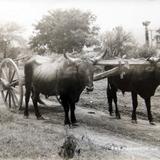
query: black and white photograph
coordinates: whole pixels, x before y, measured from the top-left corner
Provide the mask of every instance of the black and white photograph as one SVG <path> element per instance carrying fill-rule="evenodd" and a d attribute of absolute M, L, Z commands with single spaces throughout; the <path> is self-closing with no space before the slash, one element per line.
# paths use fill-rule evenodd
<path fill-rule="evenodd" d="M 160 160 L 160 0 L 0 0 L 0 117 L 0 160 L 116 160 Z"/>

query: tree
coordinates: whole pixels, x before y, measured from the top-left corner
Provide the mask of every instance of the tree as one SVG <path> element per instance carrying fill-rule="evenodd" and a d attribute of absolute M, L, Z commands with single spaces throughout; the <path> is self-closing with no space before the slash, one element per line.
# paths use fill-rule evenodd
<path fill-rule="evenodd" d="M 17 56 L 20 52 L 20 48 L 23 47 L 24 47 L 25 41 L 21 35 L 22 28 L 18 25 L 15 23 L 7 23 L 5 24 L 1 24 L 0 27 L 0 57 L 3 58 L 9 57 L 12 58 L 16 58 Z"/>
<path fill-rule="evenodd" d="M 84 46 L 84 45 L 89 46 L 91 46 L 97 43 L 96 38 L 95 38 L 98 33 L 99 28 L 94 25 L 94 23 L 96 19 L 95 15 L 94 15 L 89 12 L 83 12 L 77 9 L 71 9 L 69 10 L 55 10 L 49 11 L 47 15 L 42 18 L 35 26 L 35 32 L 33 36 L 32 36 L 29 44 L 30 44 L 31 48 L 38 52 L 39 54 L 43 54 L 45 52 L 52 52 L 61 53 L 64 51 L 63 50 L 71 52 L 73 49 L 77 51 L 81 51 Z"/>
<path fill-rule="evenodd" d="M 131 34 L 131 33 L 126 32 L 122 27 L 119 26 L 114 28 L 113 29 L 111 32 L 106 32 L 102 37 L 102 41 L 104 48 L 109 48 L 110 52 L 109 51 L 108 57 L 113 57 L 117 56 L 122 57 L 123 55 L 130 54 L 131 50 L 135 49 L 136 44 Z"/>

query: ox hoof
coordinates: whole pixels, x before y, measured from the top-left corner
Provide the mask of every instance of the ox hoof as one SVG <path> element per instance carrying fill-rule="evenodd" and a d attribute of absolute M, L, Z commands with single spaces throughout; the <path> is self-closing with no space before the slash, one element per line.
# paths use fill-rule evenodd
<path fill-rule="evenodd" d="M 116 119 L 121 119 L 121 117 L 120 116 L 116 116 Z"/>
<path fill-rule="evenodd" d="M 68 129 L 71 129 L 72 128 L 71 124 L 64 124 L 64 127 Z"/>
<path fill-rule="evenodd" d="M 133 125 L 134 124 L 137 124 L 137 120 L 132 120 Z"/>
<path fill-rule="evenodd" d="M 121 119 L 121 118 L 120 114 L 116 114 L 116 119 Z"/>
<path fill-rule="evenodd" d="M 70 121 L 65 121 L 64 124 L 65 126 L 69 125 L 67 126 L 71 126 L 71 125 Z"/>
<path fill-rule="evenodd" d="M 46 119 L 42 116 L 40 116 L 36 118 L 38 119 L 36 120 L 44 120 Z"/>
<path fill-rule="evenodd" d="M 151 126 L 152 125 L 157 125 L 153 122 L 149 122 Z"/>
<path fill-rule="evenodd" d="M 78 124 L 77 120 L 73 120 L 75 121 L 72 121 L 72 126 L 74 127 L 78 126 Z"/>
<path fill-rule="evenodd" d="M 24 118 L 27 119 L 30 117 L 28 115 L 24 115 Z"/>
<path fill-rule="evenodd" d="M 78 123 L 72 123 L 72 126 L 75 127 L 79 126 Z"/>
<path fill-rule="evenodd" d="M 72 119 L 71 118 L 71 122 L 72 124 L 77 123 L 77 122 L 76 118 Z"/>
<path fill-rule="evenodd" d="M 19 111 L 22 111 L 23 110 L 22 106 L 20 106 Z"/>

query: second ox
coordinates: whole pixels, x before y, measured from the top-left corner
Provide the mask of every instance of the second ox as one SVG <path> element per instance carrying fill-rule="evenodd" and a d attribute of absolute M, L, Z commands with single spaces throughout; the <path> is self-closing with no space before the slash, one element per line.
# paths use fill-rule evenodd
<path fill-rule="evenodd" d="M 137 109 L 138 104 L 137 95 L 139 95 L 144 99 L 147 110 L 149 123 L 152 124 L 154 124 L 152 115 L 151 110 L 151 95 L 152 97 L 155 93 L 156 88 L 160 85 L 160 66 L 157 61 L 148 60 L 152 63 L 146 67 L 147 66 L 135 66 L 129 69 L 127 73 L 125 74 L 123 78 L 120 78 L 120 75 L 116 75 L 108 77 L 107 97 L 108 98 L 109 110 L 111 116 L 113 111 L 112 108 L 112 102 L 114 99 L 115 107 L 115 113 L 117 118 L 119 119 L 120 117 L 120 115 L 117 104 L 117 94 L 116 94 L 118 89 L 122 91 L 123 93 L 126 92 L 131 92 L 133 109 L 132 114 L 132 121 L 133 123 L 137 123 L 136 109 Z M 105 70 L 108 70 L 108 67 L 106 67 Z"/>
<path fill-rule="evenodd" d="M 37 119 L 43 119 L 39 111 L 37 103 L 40 101 L 39 96 L 41 94 L 48 96 L 60 96 L 60 100 L 65 112 L 65 117 L 64 124 L 73 124 L 77 122 L 74 111 L 75 111 L 75 103 L 78 102 L 80 95 L 85 88 L 89 91 L 93 91 L 93 80 L 94 66 L 98 60 L 99 60 L 107 53 L 105 52 L 97 57 L 90 59 L 84 60 L 77 58 L 72 58 L 67 55 L 69 54 L 64 53 L 64 57 L 60 57 L 59 59 L 55 60 L 39 56 L 32 57 L 25 65 L 24 69 L 25 75 L 25 86 L 26 90 L 25 101 L 26 104 L 24 114 L 27 118 L 29 114 L 28 111 L 28 104 L 30 97 L 31 92 L 32 94 L 32 98 Z M 70 111 L 70 119 L 69 116 L 69 109 Z"/>

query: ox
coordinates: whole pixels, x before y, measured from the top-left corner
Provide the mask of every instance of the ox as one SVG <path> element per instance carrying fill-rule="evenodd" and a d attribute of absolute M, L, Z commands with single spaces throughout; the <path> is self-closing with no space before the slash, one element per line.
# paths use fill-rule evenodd
<path fill-rule="evenodd" d="M 108 77 L 107 96 L 109 108 L 109 112 L 111 116 L 113 111 L 112 108 L 112 100 L 114 100 L 115 106 L 115 113 L 117 118 L 120 119 L 120 115 L 117 104 L 117 95 L 116 93 L 118 89 L 122 91 L 123 93 L 126 92 L 131 92 L 133 109 L 132 112 L 132 121 L 133 123 L 137 123 L 136 111 L 137 105 L 138 107 L 137 95 L 139 95 L 144 99 L 147 110 L 149 123 L 153 125 L 154 124 L 151 112 L 151 95 L 152 97 L 155 93 L 156 88 L 157 88 L 160 83 L 160 68 L 158 65 L 158 63 L 152 60 L 149 60 L 151 64 L 150 66 L 137 66 L 130 68 L 128 72 L 127 72 L 122 79 L 120 76 L 121 75 L 116 75 Z M 104 70 L 108 70 L 107 66 Z"/>
<path fill-rule="evenodd" d="M 28 109 L 28 104 L 30 97 L 31 92 L 32 94 L 32 99 L 34 107 L 35 113 L 37 119 L 43 119 L 39 111 L 37 103 L 40 101 L 39 97 L 40 93 L 48 97 L 49 96 L 60 96 L 60 101 L 64 109 L 65 114 L 65 118 L 64 123 L 67 124 L 73 124 L 77 123 L 74 111 L 75 111 L 75 103 L 78 102 L 80 95 L 86 86 L 87 91 L 93 91 L 93 80 L 94 66 L 98 60 L 99 60 L 106 54 L 106 50 L 104 53 L 97 57 L 87 60 L 83 60 L 79 58 L 71 58 L 68 54 L 64 53 L 64 58 L 63 56 L 55 60 L 39 56 L 32 57 L 31 59 L 27 61 L 24 67 L 25 79 L 25 86 L 26 90 L 25 99 L 25 109 L 24 114 L 27 118 L 29 116 Z M 70 110 L 70 119 L 68 115 Z"/>

